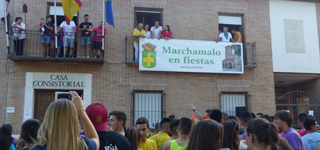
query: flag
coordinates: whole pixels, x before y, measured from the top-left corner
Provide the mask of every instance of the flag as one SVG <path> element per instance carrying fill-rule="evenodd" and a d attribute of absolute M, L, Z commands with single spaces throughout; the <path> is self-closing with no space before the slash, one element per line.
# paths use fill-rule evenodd
<path fill-rule="evenodd" d="M 105 9 L 106 15 L 106 22 L 114 27 L 113 10 L 112 12 L 112 1 L 110 0 L 105 0 L 105 7 L 106 11 Z"/>
<path fill-rule="evenodd" d="M 62 5 L 65 16 L 65 17 L 66 22 L 69 26 L 70 20 L 72 20 L 75 14 L 81 9 L 82 3 L 81 4 L 80 0 L 61 0 Z"/>

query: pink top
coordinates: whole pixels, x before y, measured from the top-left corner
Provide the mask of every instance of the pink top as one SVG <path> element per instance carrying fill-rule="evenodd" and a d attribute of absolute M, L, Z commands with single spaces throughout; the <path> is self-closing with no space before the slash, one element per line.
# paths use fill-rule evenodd
<path fill-rule="evenodd" d="M 278 135 L 284 138 L 284 132 L 282 132 Z"/>
<path fill-rule="evenodd" d="M 302 137 L 307 134 L 307 130 L 306 129 L 302 129 L 301 131 L 300 129 L 300 136 Z"/>
<path fill-rule="evenodd" d="M 41 21 L 39 26 L 41 27 L 43 23 L 43 21 L 42 23 Z"/>
<path fill-rule="evenodd" d="M 102 34 L 102 28 L 98 27 L 96 27 L 92 29 L 92 31 L 94 34 L 94 41 L 101 42 L 102 42 L 102 36 L 100 35 L 101 36 L 97 36 L 97 34 Z M 104 29 L 104 35 L 108 34 L 107 33 L 107 29 L 105 27 Z"/>

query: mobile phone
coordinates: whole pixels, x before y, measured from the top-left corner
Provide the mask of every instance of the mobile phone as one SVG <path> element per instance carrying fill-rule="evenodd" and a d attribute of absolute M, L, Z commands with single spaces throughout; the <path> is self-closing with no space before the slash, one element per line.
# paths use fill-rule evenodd
<path fill-rule="evenodd" d="M 69 99 L 67 100 L 73 101 L 73 99 L 70 93 L 71 92 L 55 92 L 56 99 Z"/>

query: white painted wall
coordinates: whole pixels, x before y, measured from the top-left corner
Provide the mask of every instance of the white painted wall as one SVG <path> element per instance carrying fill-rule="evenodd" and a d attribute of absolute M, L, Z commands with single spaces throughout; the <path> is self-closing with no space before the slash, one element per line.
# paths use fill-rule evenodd
<path fill-rule="evenodd" d="M 273 64 L 273 68 L 274 72 L 302 73 L 320 73 L 319 41 L 316 14 L 316 8 L 315 3 L 305 2 L 282 1 L 280 0 L 270 0 L 270 11 L 271 33 L 272 48 Z M 303 26 L 305 46 L 305 53 L 287 53 L 286 48 L 284 26 L 284 19 L 303 20 Z"/>

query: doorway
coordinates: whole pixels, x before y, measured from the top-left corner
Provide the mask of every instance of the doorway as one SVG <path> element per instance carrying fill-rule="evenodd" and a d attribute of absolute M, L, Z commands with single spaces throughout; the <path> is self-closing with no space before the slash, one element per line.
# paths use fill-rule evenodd
<path fill-rule="evenodd" d="M 69 92 L 69 90 L 35 90 L 35 97 L 34 114 L 34 118 L 37 119 L 42 122 L 44 118 L 46 111 L 48 107 L 55 99 L 55 92 Z M 83 98 L 83 91 L 81 90 L 76 90 L 81 98 L 82 96 Z"/>
<path fill-rule="evenodd" d="M 159 21 L 160 26 L 164 25 L 163 24 L 162 17 L 162 9 L 157 9 L 149 8 L 151 9 L 141 8 L 135 8 L 135 17 L 134 28 L 136 28 L 138 23 L 143 23 L 144 27 L 147 23 L 148 24 L 150 28 L 149 31 L 153 25 L 154 26 L 155 21 Z"/>

